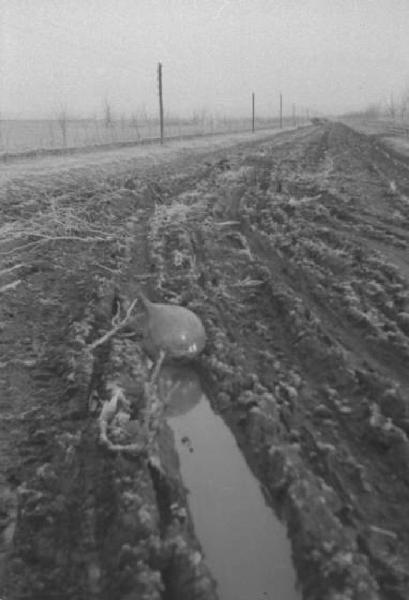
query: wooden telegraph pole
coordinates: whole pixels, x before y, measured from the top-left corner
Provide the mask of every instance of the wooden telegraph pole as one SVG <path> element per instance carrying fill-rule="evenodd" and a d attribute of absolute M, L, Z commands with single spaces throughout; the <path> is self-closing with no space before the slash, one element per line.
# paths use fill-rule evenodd
<path fill-rule="evenodd" d="M 253 91 L 252 96 L 252 131 L 254 134 L 255 130 L 255 94 Z"/>
<path fill-rule="evenodd" d="M 281 91 L 280 93 L 280 129 L 282 129 L 283 125 L 283 97 Z"/>
<path fill-rule="evenodd" d="M 297 125 L 296 110 L 296 106 L 293 102 L 292 109 L 292 114 L 293 126 L 296 127 Z"/>
<path fill-rule="evenodd" d="M 158 82 L 159 102 L 160 124 L 160 143 L 163 144 L 164 138 L 164 128 L 163 107 L 163 103 L 162 80 L 162 65 L 159 61 L 158 66 Z"/>

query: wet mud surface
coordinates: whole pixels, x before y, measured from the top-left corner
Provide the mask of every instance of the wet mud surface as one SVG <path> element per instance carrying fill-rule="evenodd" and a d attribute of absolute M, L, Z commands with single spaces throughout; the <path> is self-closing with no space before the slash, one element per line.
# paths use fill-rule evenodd
<path fill-rule="evenodd" d="M 340 124 L 329 123 L 217 150 L 161 159 L 103 173 L 85 169 L 72 174 L 66 171 L 8 177 L 0 193 L 0 596 L 6 600 L 156 600 L 216 600 L 218 590 L 195 534 L 172 432 L 167 423 L 159 387 L 148 383 L 152 367 L 141 344 L 142 307 L 138 303 L 128 324 L 102 344 L 94 343 L 121 321 L 141 286 L 153 301 L 180 303 L 197 313 L 205 324 L 209 342 L 193 366 L 215 411 L 224 418 L 277 515 L 286 523 L 299 583 L 305 600 L 404 600 L 409 597 L 409 227 L 409 162 L 404 156 L 394 157 L 379 138 L 364 136 Z M 101 422 L 105 422 L 110 446 L 101 442 Z"/>

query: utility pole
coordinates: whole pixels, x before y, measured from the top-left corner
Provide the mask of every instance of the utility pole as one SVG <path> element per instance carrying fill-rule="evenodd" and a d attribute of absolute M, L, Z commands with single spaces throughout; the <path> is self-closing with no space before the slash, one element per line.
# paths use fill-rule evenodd
<path fill-rule="evenodd" d="M 255 130 L 255 94 L 253 91 L 252 96 L 252 131 L 254 134 Z"/>
<path fill-rule="evenodd" d="M 284 128 L 283 127 L 283 97 L 281 91 L 280 93 L 280 129 Z"/>
<path fill-rule="evenodd" d="M 294 102 L 292 105 L 292 114 L 293 126 L 295 127 L 297 126 L 296 113 L 296 106 Z"/>
<path fill-rule="evenodd" d="M 160 124 L 160 143 L 163 144 L 164 138 L 164 128 L 163 107 L 163 103 L 162 80 L 162 65 L 159 61 L 158 66 L 158 80 L 159 102 Z"/>

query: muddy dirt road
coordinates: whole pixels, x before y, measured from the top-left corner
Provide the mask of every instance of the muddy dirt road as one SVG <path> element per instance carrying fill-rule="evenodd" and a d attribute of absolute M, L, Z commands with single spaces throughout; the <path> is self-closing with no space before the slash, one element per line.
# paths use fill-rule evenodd
<path fill-rule="evenodd" d="M 300 587 L 305 600 L 407 600 L 409 593 L 409 160 L 387 150 L 376 137 L 366 137 L 340 124 L 330 123 L 220 146 L 154 154 L 156 159 L 143 158 L 75 169 L 6 167 L 2 175 L 0 241 L 0 597 L 5 600 L 215 600 L 218 590 L 196 537 L 172 433 L 166 422 L 158 387 L 148 383 L 150 364 L 142 348 L 140 330 L 143 314 L 139 303 L 126 326 L 104 343 L 94 343 L 118 324 L 141 288 L 154 300 L 182 304 L 199 314 L 209 335 L 205 351 L 193 366 L 214 409 L 231 428 L 268 501 L 287 526 Z M 101 423 L 107 425 L 107 443 L 100 443 Z"/>

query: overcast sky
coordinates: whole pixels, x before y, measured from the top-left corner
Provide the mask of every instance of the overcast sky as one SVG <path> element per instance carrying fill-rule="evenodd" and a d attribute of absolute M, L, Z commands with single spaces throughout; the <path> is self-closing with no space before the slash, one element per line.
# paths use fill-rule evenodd
<path fill-rule="evenodd" d="M 397 97 L 409 83 L 409 0 L 0 0 L 0 109 L 5 116 L 24 117 L 52 117 L 62 105 L 72 114 L 101 115 L 105 98 L 117 114 L 145 110 L 154 115 L 157 104 L 156 81 L 157 62 L 162 61 L 165 107 L 171 113 L 191 116 L 193 111 L 205 109 L 234 116 L 249 114 L 252 90 L 256 95 L 257 112 L 264 115 L 277 114 L 279 91 L 283 93 L 286 108 L 290 111 L 292 105 L 334 113 L 354 109 L 389 97 L 392 90 Z"/>

